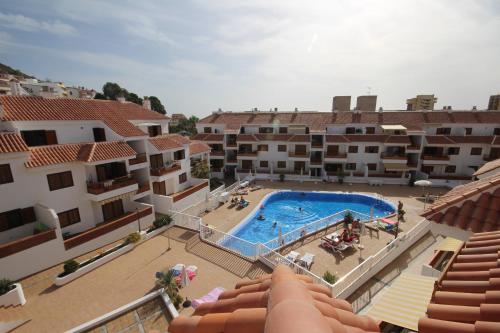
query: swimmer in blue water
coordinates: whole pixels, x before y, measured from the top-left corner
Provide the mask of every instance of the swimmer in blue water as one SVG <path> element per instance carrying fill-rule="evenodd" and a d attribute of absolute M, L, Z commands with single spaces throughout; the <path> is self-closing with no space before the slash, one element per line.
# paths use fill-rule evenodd
<path fill-rule="evenodd" d="M 277 226 L 277 222 L 275 220 L 272 225 L 273 227 L 273 228 Z"/>
<path fill-rule="evenodd" d="M 264 218 L 263 214 L 261 214 L 256 218 L 259 220 L 265 220 L 265 216 Z"/>

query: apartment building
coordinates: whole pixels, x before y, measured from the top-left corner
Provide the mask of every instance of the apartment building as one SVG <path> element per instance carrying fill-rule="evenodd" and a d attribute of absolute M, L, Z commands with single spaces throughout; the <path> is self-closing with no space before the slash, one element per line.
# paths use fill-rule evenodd
<path fill-rule="evenodd" d="M 451 186 L 471 179 L 474 172 L 487 161 L 500 157 L 500 112 L 490 111 L 441 111 L 327 112 L 224 112 L 218 111 L 200 120 L 197 125 L 198 134 L 195 138 L 209 144 L 212 149 L 210 157 L 212 175 L 218 177 L 242 177 L 251 173 L 262 179 L 277 179 L 282 173 L 288 179 L 313 180 L 335 180 L 341 173 L 350 182 L 368 183 L 377 182 L 399 184 L 407 184 L 410 179 L 431 179 L 435 184 Z"/>
<path fill-rule="evenodd" d="M 0 267 L 3 277 L 17 279 L 52 266 L 120 239 L 132 232 L 144 229 L 153 223 L 156 213 L 167 213 L 171 210 L 181 210 L 206 198 L 209 192 L 208 180 L 191 178 L 190 157 L 208 159 L 210 147 L 202 143 L 193 143 L 188 139 L 176 134 L 168 134 L 169 118 L 130 102 L 75 99 L 46 99 L 37 97 L 2 96 L 0 100 L 0 188 L 2 199 L 0 203 Z"/>
<path fill-rule="evenodd" d="M 500 94 L 495 94 L 497 95 L 491 95 L 489 99 L 488 108 L 488 110 L 493 110 L 500 111 Z"/>
<path fill-rule="evenodd" d="M 436 98 L 433 94 L 431 95 L 417 95 L 416 97 L 409 99 L 407 99 L 407 110 L 409 111 L 424 110 L 433 110 L 434 106 L 437 102 L 437 96 Z"/>
<path fill-rule="evenodd" d="M 356 110 L 365 111 L 375 111 L 376 109 L 377 96 L 375 95 L 367 95 L 365 96 L 359 96 L 357 97 Z"/>

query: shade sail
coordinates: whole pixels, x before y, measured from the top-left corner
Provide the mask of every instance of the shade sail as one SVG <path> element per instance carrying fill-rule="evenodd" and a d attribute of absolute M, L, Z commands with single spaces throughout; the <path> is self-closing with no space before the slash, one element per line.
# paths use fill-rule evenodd
<path fill-rule="evenodd" d="M 407 128 L 405 126 L 401 125 L 381 125 L 382 130 L 407 130 Z"/>

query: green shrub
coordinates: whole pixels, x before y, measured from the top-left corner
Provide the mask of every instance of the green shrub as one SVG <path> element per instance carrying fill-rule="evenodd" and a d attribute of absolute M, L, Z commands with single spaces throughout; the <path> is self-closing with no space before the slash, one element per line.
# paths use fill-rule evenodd
<path fill-rule="evenodd" d="M 79 268 L 79 264 L 76 260 L 72 259 L 71 260 L 67 260 L 64 264 L 64 271 L 63 276 L 70 274 L 74 272 Z"/>
<path fill-rule="evenodd" d="M 183 297 L 179 294 L 177 294 L 174 296 L 173 303 L 176 309 L 179 309 L 184 301 Z"/>
<path fill-rule="evenodd" d="M 2 278 L 4 279 L 0 279 L 0 295 L 6 294 L 8 292 L 13 289 L 14 289 L 14 285 L 12 281 L 8 279 Z"/>
<path fill-rule="evenodd" d="M 323 279 L 330 284 L 334 284 L 337 280 L 337 276 L 336 275 L 331 273 L 327 270 L 323 275 Z"/>
<path fill-rule="evenodd" d="M 280 174 L 279 176 L 279 180 L 282 182 L 284 182 L 285 178 L 285 175 L 284 174 Z"/>
<path fill-rule="evenodd" d="M 43 223 L 41 222 L 37 222 L 34 228 L 34 230 L 37 232 L 41 232 L 49 230 L 49 227 Z"/>
<path fill-rule="evenodd" d="M 163 216 L 155 220 L 153 223 L 154 228 L 157 229 L 170 224 L 172 221 L 172 217 L 169 215 L 163 215 Z"/>
<path fill-rule="evenodd" d="M 347 224 L 352 224 L 354 220 L 354 218 L 351 212 L 349 210 L 344 216 L 344 223 Z"/>
<path fill-rule="evenodd" d="M 129 234 L 125 240 L 125 243 L 129 244 L 131 243 L 133 244 L 139 242 L 141 238 L 141 236 L 138 232 L 134 232 L 134 233 Z"/>

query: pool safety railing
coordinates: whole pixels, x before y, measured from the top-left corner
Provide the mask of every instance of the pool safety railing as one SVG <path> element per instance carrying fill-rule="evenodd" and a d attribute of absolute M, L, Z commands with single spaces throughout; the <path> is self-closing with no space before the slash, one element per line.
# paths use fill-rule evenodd
<path fill-rule="evenodd" d="M 301 227 L 284 234 L 263 244 L 268 248 L 275 249 L 295 241 L 301 238 L 316 232 L 322 229 L 336 225 L 336 224 L 341 225 L 345 216 L 349 211 L 352 215 L 354 220 L 358 219 L 363 222 L 368 221 L 371 219 L 368 215 L 354 211 L 350 210 L 345 210 L 333 214 L 310 223 L 306 224 Z"/>
<path fill-rule="evenodd" d="M 177 226 L 199 232 L 201 223 L 201 218 L 199 217 L 180 212 L 174 211 L 170 211 L 170 213 L 174 225 Z"/>
<path fill-rule="evenodd" d="M 202 240 L 220 247 L 252 260 L 256 260 L 259 255 L 259 244 L 253 243 L 247 241 L 230 234 L 220 231 L 210 226 L 201 224 L 200 227 L 200 236 Z"/>

